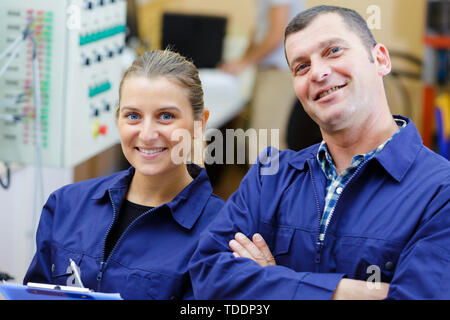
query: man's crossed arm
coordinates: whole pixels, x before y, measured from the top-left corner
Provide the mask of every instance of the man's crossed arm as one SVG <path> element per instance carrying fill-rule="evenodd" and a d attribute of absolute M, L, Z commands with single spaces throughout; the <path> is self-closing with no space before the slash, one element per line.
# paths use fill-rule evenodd
<path fill-rule="evenodd" d="M 276 265 L 276 262 L 270 250 L 262 236 L 257 233 L 254 234 L 251 240 L 241 233 L 237 232 L 234 239 L 229 242 L 229 246 L 236 258 L 246 258 L 251 259 L 258 263 L 262 267 Z M 343 278 L 339 283 L 332 297 L 333 300 L 380 300 L 386 298 L 389 288 L 389 283 L 380 283 L 380 286 L 371 286 L 369 287 L 365 281 Z"/>

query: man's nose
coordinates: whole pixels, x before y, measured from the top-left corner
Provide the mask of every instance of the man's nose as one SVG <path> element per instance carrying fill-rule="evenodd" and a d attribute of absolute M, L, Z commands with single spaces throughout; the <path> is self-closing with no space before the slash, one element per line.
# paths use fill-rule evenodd
<path fill-rule="evenodd" d="M 315 64 L 311 66 L 312 71 L 311 69 L 312 80 L 316 82 L 321 82 L 327 79 L 331 73 L 331 69 L 329 65 L 326 63 L 320 62 L 316 62 Z"/>

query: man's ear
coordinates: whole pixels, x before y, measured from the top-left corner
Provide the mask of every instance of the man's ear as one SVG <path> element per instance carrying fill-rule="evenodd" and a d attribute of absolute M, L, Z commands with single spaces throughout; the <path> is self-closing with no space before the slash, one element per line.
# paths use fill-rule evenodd
<path fill-rule="evenodd" d="M 383 44 L 379 43 L 377 43 L 372 52 L 375 58 L 375 62 L 377 65 L 378 74 L 381 76 L 384 76 L 390 73 L 391 69 L 391 62 L 388 50 Z"/>

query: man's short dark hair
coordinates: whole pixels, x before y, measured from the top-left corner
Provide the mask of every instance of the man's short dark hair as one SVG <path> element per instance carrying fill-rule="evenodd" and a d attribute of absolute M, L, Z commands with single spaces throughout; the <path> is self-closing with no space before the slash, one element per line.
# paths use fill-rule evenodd
<path fill-rule="evenodd" d="M 285 30 L 285 43 L 288 35 L 299 31 L 307 27 L 314 19 L 320 15 L 328 13 L 336 13 L 341 17 L 349 29 L 357 34 L 368 51 L 370 61 L 374 62 L 371 52 L 371 50 L 377 43 L 374 38 L 372 33 L 369 29 L 366 22 L 360 14 L 351 9 L 341 7 L 333 6 L 319 5 L 303 11 L 296 15 L 289 23 Z"/>

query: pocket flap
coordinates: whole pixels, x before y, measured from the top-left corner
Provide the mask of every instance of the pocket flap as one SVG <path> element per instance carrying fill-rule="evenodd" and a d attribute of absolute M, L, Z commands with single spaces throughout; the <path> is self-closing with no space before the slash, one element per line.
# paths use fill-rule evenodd
<path fill-rule="evenodd" d="M 261 222 L 261 234 L 265 240 L 269 247 L 274 257 L 278 255 L 284 254 L 288 253 L 291 244 L 295 229 L 290 227 L 279 226 L 275 226 L 267 223 Z"/>

